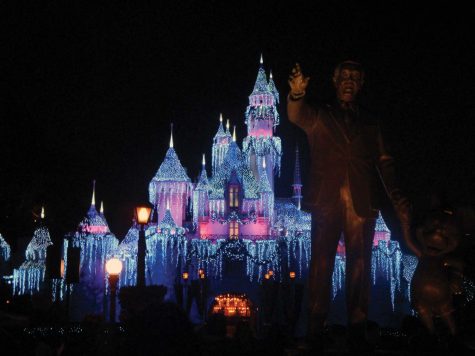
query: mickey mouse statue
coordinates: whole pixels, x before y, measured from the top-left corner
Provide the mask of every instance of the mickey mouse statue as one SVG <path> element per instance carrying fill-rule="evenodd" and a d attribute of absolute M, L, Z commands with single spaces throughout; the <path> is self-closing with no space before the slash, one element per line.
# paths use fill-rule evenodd
<path fill-rule="evenodd" d="M 435 331 L 433 318 L 437 316 L 444 320 L 453 336 L 457 333 L 456 325 L 453 313 L 453 294 L 461 294 L 463 277 L 462 273 L 463 267 L 462 259 L 456 256 L 455 251 L 459 244 L 461 236 L 452 211 L 442 209 L 430 214 L 416 232 L 417 239 L 421 247 L 421 255 L 411 283 L 411 298 L 413 306 L 424 324 L 432 335 Z"/>

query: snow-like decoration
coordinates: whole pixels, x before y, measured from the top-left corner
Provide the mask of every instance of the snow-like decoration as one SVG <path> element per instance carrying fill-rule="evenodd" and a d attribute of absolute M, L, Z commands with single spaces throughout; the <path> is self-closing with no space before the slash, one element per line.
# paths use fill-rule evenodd
<path fill-rule="evenodd" d="M 376 284 L 378 277 L 382 277 L 384 280 L 389 282 L 392 307 L 394 308 L 395 294 L 396 290 L 400 291 L 401 285 L 401 262 L 402 254 L 398 241 L 379 241 L 378 245 L 375 249 L 373 246 L 372 263 L 371 269 L 373 280 L 373 284 Z"/>
<path fill-rule="evenodd" d="M 8 261 L 10 258 L 11 254 L 11 250 L 10 245 L 6 242 L 1 233 L 0 234 L 0 256 L 4 262 Z"/>
<path fill-rule="evenodd" d="M 99 279 L 103 279 L 106 260 L 111 257 L 113 252 L 118 246 L 118 239 L 111 233 L 102 209 L 102 212 L 96 212 L 95 204 L 91 204 L 86 216 L 79 224 L 77 232 L 69 234 L 69 238 L 65 240 L 64 250 L 67 251 L 68 244 L 68 240 L 72 242 L 72 246 L 81 248 L 81 253 L 80 268 L 82 273 L 86 273 L 89 276 L 98 276 Z"/>
<path fill-rule="evenodd" d="M 45 277 L 45 269 L 46 251 L 48 246 L 52 245 L 52 243 L 49 231 L 41 219 L 39 227 L 34 231 L 32 239 L 28 245 L 25 254 L 26 260 L 18 269 L 14 269 L 13 278 L 13 294 L 21 295 L 22 294 L 32 294 L 39 291 L 42 283 Z"/>
<path fill-rule="evenodd" d="M 407 300 L 411 301 L 411 282 L 416 269 L 418 264 L 418 259 L 416 256 L 410 255 L 403 255 L 402 258 L 402 275 L 404 279 L 407 283 L 407 292 L 406 296 Z"/>
<path fill-rule="evenodd" d="M 34 232 L 33 237 L 27 247 L 25 255 L 27 260 L 38 261 L 44 261 L 46 258 L 46 250 L 49 245 L 52 245 L 52 243 L 49 231 L 46 226 L 41 224 Z"/>
<path fill-rule="evenodd" d="M 226 155 L 230 143 L 232 139 L 229 129 L 229 119 L 227 123 L 226 131 L 224 131 L 222 123 L 222 116 L 220 116 L 220 123 L 216 135 L 214 136 L 212 150 L 212 173 L 214 176 L 222 164 Z"/>
<path fill-rule="evenodd" d="M 275 202 L 276 218 L 273 227 L 276 235 L 291 236 L 301 234 L 303 233 L 310 234 L 311 228 L 311 214 L 307 212 L 298 209 L 298 207 L 290 199 L 284 198 L 276 198 Z"/>
<path fill-rule="evenodd" d="M 167 152 L 164 160 L 160 166 L 156 174 L 152 180 L 149 185 L 149 198 L 151 203 L 154 204 L 156 201 L 157 192 L 160 192 L 161 188 L 161 182 L 171 182 L 175 183 L 182 182 L 188 183 L 183 188 L 189 191 L 191 181 L 181 163 L 173 147 L 170 147 Z"/>
<path fill-rule="evenodd" d="M 202 170 L 198 182 L 193 192 L 193 221 L 196 225 L 200 217 L 201 218 L 208 215 L 209 209 L 209 197 L 208 193 L 209 189 L 209 184 L 205 166 L 204 157 L 203 155 L 203 159 Z"/>
<path fill-rule="evenodd" d="M 274 194 L 269 182 L 266 171 L 265 160 L 264 161 L 263 166 L 260 173 L 259 185 L 260 201 L 262 211 L 262 215 L 269 218 L 271 222 L 274 215 Z"/>
<path fill-rule="evenodd" d="M 259 121 L 264 120 L 270 125 L 269 132 L 271 134 L 274 127 L 279 124 L 279 115 L 275 104 L 278 102 L 278 93 L 272 78 L 270 84 L 267 80 L 267 77 L 262 62 L 259 67 L 255 84 L 252 92 L 249 98 L 249 105 L 247 108 L 245 113 L 246 121 L 245 121 L 248 126 L 248 132 L 250 133 L 255 129 L 254 125 Z"/>
<path fill-rule="evenodd" d="M 153 180 L 159 182 L 163 181 L 182 182 L 190 182 L 190 178 L 189 178 L 178 157 L 173 147 L 170 147 L 167 151 L 166 155 L 164 160 L 160 166 Z"/>
<path fill-rule="evenodd" d="M 210 199 L 224 199 L 225 188 L 230 179 L 233 172 L 235 172 L 238 180 L 242 186 L 244 191 L 244 199 L 255 199 L 259 198 L 258 191 L 258 184 L 242 155 L 241 151 L 235 141 L 229 145 L 229 148 L 223 163 L 219 171 L 210 179 L 210 189 L 211 187 Z"/>
<path fill-rule="evenodd" d="M 382 217 L 381 212 L 379 212 L 378 215 L 378 217 L 376 221 L 375 231 L 381 232 L 385 232 L 390 233 L 390 231 Z"/>
<path fill-rule="evenodd" d="M 270 156 L 273 163 L 272 169 L 276 171 L 280 175 L 281 163 L 282 149 L 281 138 L 274 136 L 270 137 L 262 136 L 246 136 L 243 140 L 243 153 L 247 159 L 249 165 L 250 164 L 250 160 L 253 154 L 259 157 L 265 157 Z"/>

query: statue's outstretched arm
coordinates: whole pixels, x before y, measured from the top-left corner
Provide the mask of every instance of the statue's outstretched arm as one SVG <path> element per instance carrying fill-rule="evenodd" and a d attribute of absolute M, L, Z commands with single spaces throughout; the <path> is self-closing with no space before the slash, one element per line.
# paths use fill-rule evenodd
<path fill-rule="evenodd" d="M 317 115 L 317 111 L 312 107 L 308 105 L 304 99 L 306 93 L 306 89 L 310 78 L 303 75 L 299 64 L 296 63 L 289 77 L 288 84 L 289 82 L 290 89 L 287 102 L 287 109 L 289 120 L 307 132 L 312 128 L 315 123 Z"/>

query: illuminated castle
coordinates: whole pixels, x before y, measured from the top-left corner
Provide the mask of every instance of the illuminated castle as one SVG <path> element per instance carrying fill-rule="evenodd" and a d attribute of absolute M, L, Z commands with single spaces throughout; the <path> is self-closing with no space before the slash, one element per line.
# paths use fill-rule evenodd
<path fill-rule="evenodd" d="M 311 214 L 301 210 L 302 188 L 298 148 L 295 152 L 294 177 L 291 198 L 275 198 L 274 179 L 281 171 L 282 146 L 280 138 L 274 135 L 279 122 L 278 106 L 279 95 L 271 75 L 268 80 L 261 58 L 256 80 L 245 113 L 247 136 L 238 144 L 235 127 L 231 135 L 229 120 L 224 127 L 222 116 L 211 144 L 211 168 L 208 176 L 204 154 L 201 160 L 202 170 L 196 183 L 191 181 L 175 150 L 172 132 L 168 150 L 149 186 L 149 199 L 153 207 L 151 220 L 146 229 L 146 284 L 161 284 L 167 286 L 172 298 L 174 286 L 185 271 L 191 280 L 199 279 L 199 270 L 206 274 L 216 293 L 226 293 L 231 270 L 240 278 L 232 285 L 240 293 L 239 287 L 260 284 L 268 271 L 272 271 L 272 279 L 285 282 L 291 272 L 298 280 L 306 277 L 310 260 L 310 242 Z M 98 213 L 95 206 L 95 191 L 85 220 L 80 223 L 77 231 L 69 235 L 65 241 L 65 252 L 68 245 L 81 248 L 81 284 L 73 286 L 73 293 L 86 294 L 91 290 L 91 305 L 101 306 L 93 296 L 101 297 L 107 288 L 104 267 L 106 258 L 116 256 L 124 262 L 124 268 L 120 276 L 120 287 L 136 284 L 138 228 L 135 222 L 120 243 L 110 231 L 102 210 Z M 396 293 L 401 287 L 401 277 L 410 282 L 415 265 L 411 259 L 403 258 L 398 242 L 390 240 L 390 233 L 380 214 L 376 224 L 373 252 L 372 271 L 374 284 L 380 277 L 387 281 L 393 307 Z M 344 289 L 345 267 L 345 251 L 342 242 L 338 248 L 333 277 L 333 296 Z M 20 271 L 15 274 L 16 293 L 21 294 L 37 286 L 23 287 L 26 273 Z"/>
<path fill-rule="evenodd" d="M 281 139 L 275 135 L 275 129 L 279 122 L 278 105 L 279 95 L 271 75 L 268 79 L 261 59 L 256 79 L 245 114 L 247 134 L 242 141 L 242 149 L 238 144 L 235 127 L 231 135 L 229 120 L 224 127 L 222 115 L 219 119 L 218 129 L 211 144 L 211 176 L 206 169 L 205 154 L 202 158 L 202 168 L 197 182 L 193 184 L 177 155 L 171 134 L 169 148 L 162 163 L 149 185 L 149 199 L 154 208 L 154 214 L 146 232 L 147 254 L 147 283 L 171 286 L 186 271 L 191 279 L 199 279 L 198 270 L 202 270 L 215 282 L 215 290 L 219 290 L 219 281 L 226 281 L 226 264 L 240 264 L 243 278 L 251 282 L 261 282 L 268 270 L 274 271 L 272 278 L 283 281 L 292 270 L 299 279 L 305 276 L 310 262 L 310 241 L 311 215 L 301 210 L 302 188 L 298 148 L 295 153 L 294 178 L 291 198 L 276 198 L 274 192 L 274 177 L 280 173 L 282 150 Z M 400 285 L 401 253 L 398 243 L 390 240 L 389 230 L 379 214 L 375 232 L 373 267 L 373 280 L 382 275 L 389 281 L 393 305 L 395 291 Z M 135 284 L 138 231 L 134 225 L 119 246 L 118 255 L 126 264 L 121 277 L 121 285 Z M 344 287 L 345 259 L 344 244 L 338 248 L 333 279 L 334 295 Z M 191 221 L 185 221 L 187 209 L 191 212 Z"/>

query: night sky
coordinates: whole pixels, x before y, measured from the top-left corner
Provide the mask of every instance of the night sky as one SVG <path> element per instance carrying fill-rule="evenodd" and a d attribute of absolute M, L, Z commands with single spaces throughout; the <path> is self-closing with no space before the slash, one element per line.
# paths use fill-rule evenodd
<path fill-rule="evenodd" d="M 367 70 L 366 84 L 360 101 L 379 115 L 398 162 L 403 187 L 417 209 L 424 209 L 431 192 L 445 192 L 452 205 L 475 205 L 474 138 L 475 102 L 473 98 L 475 75 L 473 28 L 474 8 L 417 8 L 415 4 L 407 8 L 385 1 L 371 8 L 362 8 L 340 1 L 324 5 L 312 0 L 312 7 L 297 2 L 251 3 L 238 2 L 232 7 L 226 1 L 156 1 L 151 5 L 139 8 L 113 1 L 107 3 L 31 2 L 31 6 L 20 6 L 13 1 L 0 4 L 2 31 L 0 63 L 0 231 L 15 248 L 15 241 L 31 236 L 34 220 L 44 203 L 55 241 L 65 232 L 74 230 L 90 205 L 92 180 L 97 179 L 96 200 L 104 200 L 106 216 L 113 232 L 121 239 L 131 224 L 133 205 L 147 199 L 148 184 L 162 161 L 168 146 L 171 121 L 174 125 L 175 149 L 193 181 L 199 173 L 202 152 L 211 162 L 211 141 L 217 129 L 220 112 L 237 127 L 238 141 L 245 135 L 244 112 L 257 75 L 259 57 L 262 52 L 267 73 L 271 68 L 281 97 L 281 123 L 276 132 L 284 142 L 283 171 L 277 182 L 277 196 L 290 196 L 295 144 L 301 146 L 304 175 L 308 170 L 305 135 L 287 121 L 285 103 L 288 74 L 294 62 L 301 63 L 304 73 L 312 78 L 308 93 L 312 100 L 325 102 L 334 98 L 330 80 L 335 63 L 348 59 L 360 61 Z M 392 212 L 386 211 L 390 222 Z"/>

